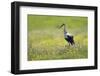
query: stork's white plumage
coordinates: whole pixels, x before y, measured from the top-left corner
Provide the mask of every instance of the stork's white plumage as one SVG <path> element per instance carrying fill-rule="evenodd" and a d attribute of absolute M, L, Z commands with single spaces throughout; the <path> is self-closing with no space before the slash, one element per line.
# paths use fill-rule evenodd
<path fill-rule="evenodd" d="M 64 38 L 67 38 L 67 36 L 74 36 L 72 34 L 68 33 L 64 33 Z"/>

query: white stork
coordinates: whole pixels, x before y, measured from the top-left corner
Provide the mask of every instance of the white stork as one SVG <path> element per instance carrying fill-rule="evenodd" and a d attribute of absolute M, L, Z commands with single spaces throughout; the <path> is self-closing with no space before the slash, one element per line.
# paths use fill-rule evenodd
<path fill-rule="evenodd" d="M 66 26 L 67 25 L 63 24 L 58 28 L 64 27 L 64 38 L 69 44 L 70 45 L 74 45 L 75 44 L 74 40 L 74 36 L 67 32 L 66 27 Z"/>

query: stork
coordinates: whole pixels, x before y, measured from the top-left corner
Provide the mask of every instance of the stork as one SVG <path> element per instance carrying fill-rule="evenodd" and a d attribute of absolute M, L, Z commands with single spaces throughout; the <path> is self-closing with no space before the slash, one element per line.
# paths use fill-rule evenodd
<path fill-rule="evenodd" d="M 69 44 L 70 45 L 74 45 L 75 44 L 74 40 L 74 36 L 68 33 L 66 29 L 66 25 L 64 24 L 63 24 L 58 28 L 62 28 L 63 26 L 64 30 L 64 38 Z"/>

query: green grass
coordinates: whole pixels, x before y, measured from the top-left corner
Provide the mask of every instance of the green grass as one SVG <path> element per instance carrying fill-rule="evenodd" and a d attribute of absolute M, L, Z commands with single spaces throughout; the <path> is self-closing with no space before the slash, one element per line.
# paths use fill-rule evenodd
<path fill-rule="evenodd" d="M 88 38 L 87 33 L 88 29 L 87 31 L 88 18 L 86 17 L 70 16 L 50 16 L 34 15 L 28 15 L 28 59 L 29 61 L 36 60 L 47 60 L 64 59 L 75 59 L 88 58 Z M 63 28 L 61 29 L 56 28 L 63 23 L 65 23 L 67 27 L 68 32 L 73 34 L 74 35 L 75 45 L 76 46 L 69 46 L 67 42 L 64 39 L 63 32 Z"/>

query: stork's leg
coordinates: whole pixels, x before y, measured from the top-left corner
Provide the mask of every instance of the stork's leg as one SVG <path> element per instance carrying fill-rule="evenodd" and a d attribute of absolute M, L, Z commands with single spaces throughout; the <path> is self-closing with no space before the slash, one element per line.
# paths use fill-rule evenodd
<path fill-rule="evenodd" d="M 76 47 L 74 41 L 72 44 L 73 49 L 74 48 Z"/>
<path fill-rule="evenodd" d="M 69 47 L 71 45 L 69 42 Z"/>

